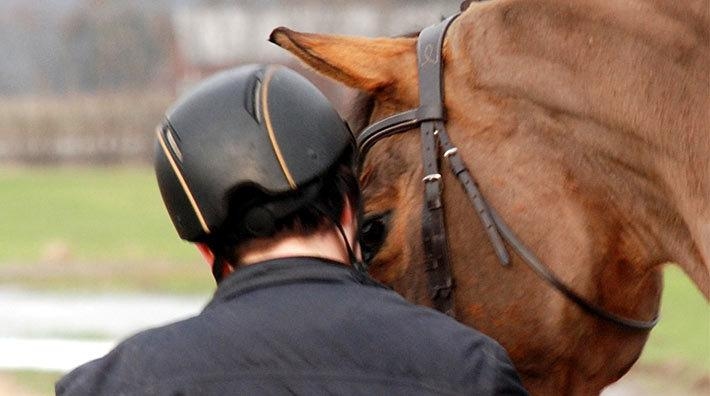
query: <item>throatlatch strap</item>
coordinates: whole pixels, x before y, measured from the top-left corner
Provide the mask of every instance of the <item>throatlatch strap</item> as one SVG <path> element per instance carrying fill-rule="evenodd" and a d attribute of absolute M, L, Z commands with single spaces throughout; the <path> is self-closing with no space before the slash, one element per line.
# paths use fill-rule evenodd
<path fill-rule="evenodd" d="M 438 133 L 439 145 L 443 157 L 447 159 L 452 172 L 458 179 L 474 208 L 485 230 L 497 256 L 502 265 L 507 266 L 511 264 L 511 259 L 502 238 L 496 223 L 493 218 L 491 210 L 482 195 L 474 179 L 463 160 L 458 153 L 458 149 L 452 144 L 445 129 L 443 129 Z"/>

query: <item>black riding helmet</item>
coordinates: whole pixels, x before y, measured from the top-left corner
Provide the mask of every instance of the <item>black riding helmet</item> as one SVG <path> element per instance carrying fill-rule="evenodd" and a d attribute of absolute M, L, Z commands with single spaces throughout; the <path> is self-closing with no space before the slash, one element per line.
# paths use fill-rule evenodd
<path fill-rule="evenodd" d="M 161 194 L 174 225 L 181 238 L 190 241 L 204 241 L 219 233 L 230 212 L 230 205 L 241 202 L 254 207 L 244 212 L 248 219 L 246 232 L 256 236 L 269 235 L 268 220 L 294 211 L 308 202 L 307 192 L 318 178 L 331 168 L 346 150 L 353 150 L 354 139 L 348 127 L 322 93 L 306 79 L 288 68 L 268 65 L 249 65 L 220 73 L 208 79 L 180 99 L 167 113 L 164 123 L 158 128 L 155 159 L 155 169 Z M 254 202 L 255 194 L 249 192 L 260 191 L 272 203 Z"/>

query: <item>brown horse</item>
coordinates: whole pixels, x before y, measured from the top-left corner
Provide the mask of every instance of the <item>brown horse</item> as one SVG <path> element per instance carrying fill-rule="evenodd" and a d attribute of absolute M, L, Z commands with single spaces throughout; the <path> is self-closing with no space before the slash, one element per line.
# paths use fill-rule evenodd
<path fill-rule="evenodd" d="M 652 319 L 658 310 L 662 283 L 662 263 L 678 262 L 706 297 L 710 298 L 710 73 L 710 18 L 708 0 L 563 1 L 559 0 L 499 0 L 472 4 L 449 28 L 443 49 L 445 100 L 448 132 L 476 178 L 485 197 L 535 254 L 571 288 L 610 312 L 637 319 Z M 528 389 L 535 394 L 594 394 L 622 376 L 639 356 L 649 333 L 629 330 L 586 313 L 540 279 L 514 255 L 511 267 L 500 266 L 472 207 L 453 176 L 444 175 L 445 218 L 456 286 L 454 293 L 456 318 L 492 336 L 507 348 Z M 404 133 L 381 140 L 368 154 L 361 176 L 368 213 L 391 212 L 387 237 L 371 265 L 371 273 L 414 302 L 430 305 L 421 244 L 422 170 L 418 133 Z M 371 95 L 363 109 L 368 123 L 417 106 L 416 38 L 364 38 L 298 33 L 279 27 L 271 38 L 319 72 Z"/>

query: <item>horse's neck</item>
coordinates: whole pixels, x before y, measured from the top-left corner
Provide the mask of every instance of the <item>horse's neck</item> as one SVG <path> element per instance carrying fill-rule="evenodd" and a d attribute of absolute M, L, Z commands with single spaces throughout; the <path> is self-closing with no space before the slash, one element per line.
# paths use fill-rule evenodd
<path fill-rule="evenodd" d="M 645 256 L 646 263 L 653 265 L 666 261 L 679 263 L 706 296 L 710 293 L 710 280 L 707 266 L 710 262 L 710 210 L 707 178 L 710 174 L 710 164 L 707 159 L 673 155 L 671 151 L 664 151 L 662 146 L 629 133 L 621 133 L 588 119 L 581 119 L 572 115 L 557 115 L 554 120 L 561 125 L 565 136 L 561 138 L 552 137 L 547 141 L 560 153 L 580 187 L 604 203 L 604 216 L 611 222 L 623 225 L 635 245 L 641 247 L 642 251 L 634 250 L 634 254 Z M 704 153 L 710 153 L 710 147 L 705 146 Z M 560 131 L 547 131 L 551 136 Z M 539 130 L 529 132 L 539 134 Z"/>
<path fill-rule="evenodd" d="M 604 184 L 613 191 L 617 207 L 630 211 L 634 205 L 649 205 L 658 211 L 648 210 L 643 220 L 655 229 L 671 259 L 677 260 L 696 282 L 706 296 L 710 297 L 710 175 L 709 95 L 710 31 L 706 1 L 688 2 L 638 1 L 634 2 L 604 1 L 571 2 L 551 0 L 536 2 L 511 0 L 479 5 L 479 12 L 463 14 L 461 28 L 453 28 L 451 40 L 458 43 L 460 52 L 473 60 L 477 87 L 510 97 L 524 98 L 554 114 L 558 114 L 577 126 L 568 131 L 587 153 L 596 153 L 590 169 L 624 176 L 615 181 L 605 177 Z M 457 79 L 470 75 L 470 70 L 459 69 Z M 586 177 L 591 184 L 599 179 L 599 173 Z"/>

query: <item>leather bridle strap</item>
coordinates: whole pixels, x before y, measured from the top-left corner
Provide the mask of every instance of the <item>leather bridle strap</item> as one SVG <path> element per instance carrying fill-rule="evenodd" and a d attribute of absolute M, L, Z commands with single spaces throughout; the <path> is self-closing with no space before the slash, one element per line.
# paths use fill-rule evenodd
<path fill-rule="evenodd" d="M 425 28 L 419 35 L 417 46 L 420 107 L 388 117 L 369 126 L 357 136 L 361 160 L 376 142 L 386 137 L 420 126 L 424 176 L 424 208 L 422 212 L 422 236 L 426 269 L 428 274 L 428 287 L 432 305 L 442 312 L 454 317 L 453 292 L 453 280 L 451 274 L 442 200 L 442 179 L 439 171 L 438 136 L 445 131 L 444 91 L 442 86 L 443 76 L 442 52 L 444 37 L 449 26 L 458 15 L 456 14 L 435 25 Z M 478 192 L 474 205 L 500 260 L 507 264 L 510 260 L 501 237 L 494 226 L 489 210 Z M 477 191 L 475 183 L 471 182 L 470 186 Z"/>
<path fill-rule="evenodd" d="M 425 29 L 419 34 L 417 53 L 418 58 L 419 92 L 420 106 L 417 111 L 420 116 L 421 146 L 423 164 L 424 206 L 422 213 L 422 231 L 424 254 L 429 283 L 430 298 L 434 307 L 450 316 L 454 317 L 453 290 L 453 280 L 451 275 L 449 255 L 447 243 L 442 197 L 442 177 L 439 171 L 437 133 L 443 129 L 445 121 L 443 91 L 441 84 L 443 76 L 441 51 L 446 30 L 455 17 L 449 19 L 437 25 Z"/>
<path fill-rule="evenodd" d="M 650 330 L 659 320 L 658 314 L 649 322 L 627 318 L 609 312 L 579 295 L 567 286 L 522 243 L 502 219 L 487 203 L 481 194 L 476 183 L 457 149 L 451 142 L 445 127 L 446 117 L 444 106 L 442 51 L 444 38 L 449 25 L 459 14 L 455 14 L 436 25 L 428 27 L 420 33 L 417 46 L 420 107 L 394 115 L 368 126 L 357 137 L 361 162 L 376 142 L 383 138 L 410 130 L 420 125 L 424 176 L 424 207 L 422 213 L 422 233 L 425 261 L 428 278 L 430 296 L 433 306 L 442 312 L 454 317 L 453 292 L 454 286 L 450 268 L 442 199 L 442 177 L 439 171 L 439 151 L 448 162 L 453 173 L 459 181 L 473 205 L 500 262 L 505 266 L 509 265 L 511 260 L 503 240 L 507 241 L 533 271 L 583 310 L 605 320 L 633 330 Z"/>

